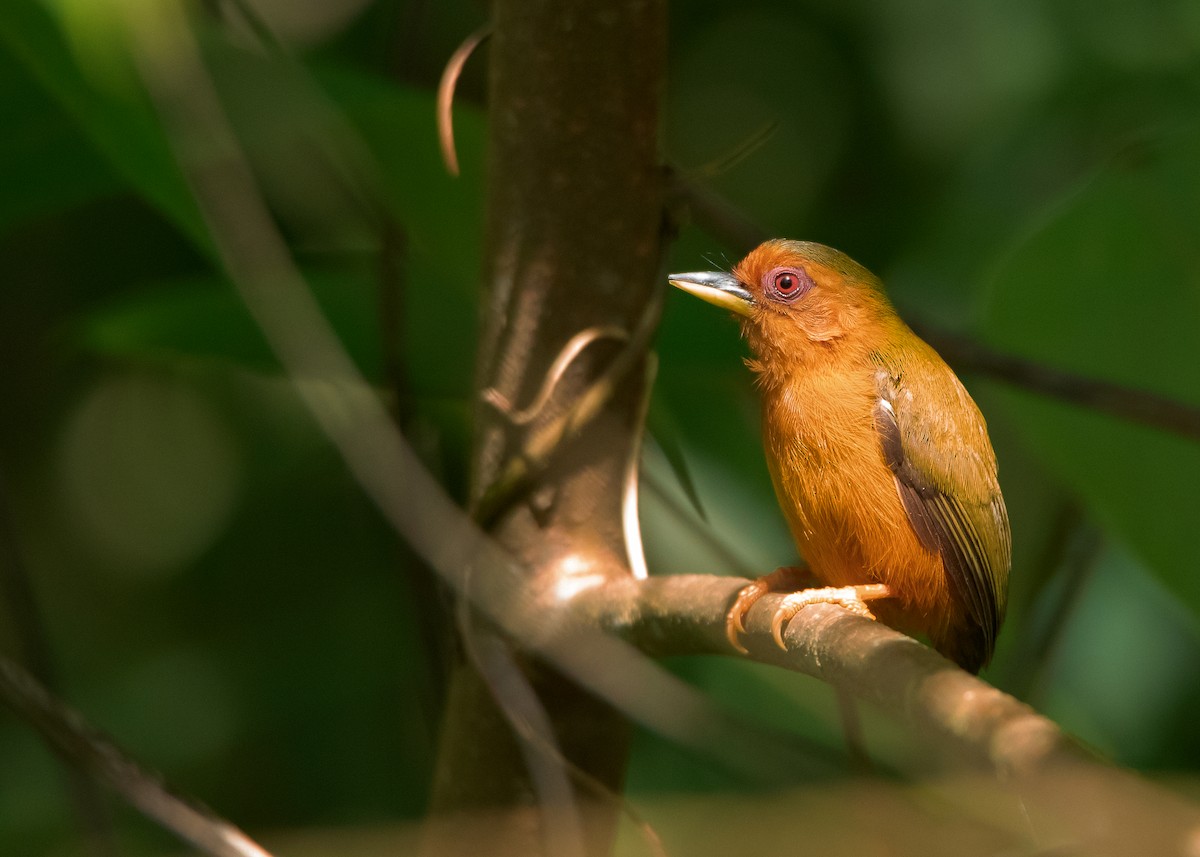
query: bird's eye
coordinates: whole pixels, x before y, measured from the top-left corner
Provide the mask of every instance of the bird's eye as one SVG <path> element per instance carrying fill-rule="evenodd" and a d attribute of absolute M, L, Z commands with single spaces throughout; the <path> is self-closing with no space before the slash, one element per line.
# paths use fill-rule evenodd
<path fill-rule="evenodd" d="M 814 284 L 811 278 L 803 268 L 776 268 L 769 272 L 764 279 L 764 291 L 770 297 L 782 302 L 791 303 L 797 300 L 809 291 Z"/>

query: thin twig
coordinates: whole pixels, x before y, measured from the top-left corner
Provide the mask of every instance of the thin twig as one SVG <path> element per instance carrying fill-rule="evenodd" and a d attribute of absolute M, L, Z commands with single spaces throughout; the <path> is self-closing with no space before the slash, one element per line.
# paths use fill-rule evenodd
<path fill-rule="evenodd" d="M 674 206 L 683 206 L 699 228 L 722 241 L 743 255 L 764 241 L 772 237 L 728 201 L 702 184 L 687 178 L 674 169 L 668 169 L 668 199 Z"/>
<path fill-rule="evenodd" d="M 529 491 L 557 454 L 599 414 L 617 390 L 626 373 L 645 355 L 659 319 L 661 301 L 655 298 L 646 306 L 636 327 L 622 347 L 600 374 L 563 413 L 547 423 L 533 430 L 525 441 L 519 454 L 511 458 L 500 475 L 480 499 L 474 516 L 486 529 L 501 514 Z"/>
<path fill-rule="evenodd" d="M 586 852 L 579 802 L 575 798 L 570 779 L 572 765 L 562 751 L 548 712 L 515 658 L 509 642 L 492 630 L 476 626 L 463 628 L 463 638 L 469 657 L 486 683 L 516 738 L 539 806 L 543 807 L 542 834 L 544 853 L 566 857 L 583 857 Z"/>
<path fill-rule="evenodd" d="M 612 790 L 600 780 L 567 758 L 559 746 L 547 714 L 514 661 L 507 642 L 491 631 L 477 629 L 465 638 L 473 658 L 514 732 L 520 740 L 536 788 L 540 780 L 549 779 L 557 773 L 548 771 L 539 777 L 538 772 L 549 766 L 560 770 L 602 802 L 614 804 L 636 829 L 653 857 L 668 857 L 661 836 L 629 800 Z M 578 851 L 579 821 L 572 802 L 558 808 L 556 812 L 567 817 L 556 819 L 557 832 L 549 827 L 546 832 L 547 853 L 558 855 Z M 553 789 L 559 799 L 570 799 L 570 793 L 559 784 Z M 554 805 L 545 796 L 539 799 L 543 805 Z M 559 840 L 560 845 L 552 846 L 551 838 Z M 503 681 L 507 687 L 496 686 Z"/>
<path fill-rule="evenodd" d="M 456 49 L 447 63 L 439 83 L 436 100 L 438 136 L 443 160 L 447 170 L 453 176 L 458 176 L 460 173 L 454 137 L 452 108 L 457 81 L 466 62 L 481 42 L 491 35 L 491 24 L 486 24 L 475 31 Z"/>
<path fill-rule="evenodd" d="M 778 129 L 778 122 L 772 119 L 753 131 L 745 138 L 734 145 L 731 149 L 712 160 L 689 172 L 692 177 L 707 179 L 721 175 L 746 159 L 766 143 Z"/>
<path fill-rule="evenodd" d="M 1011 661 L 1021 669 L 1006 686 L 1013 694 L 1032 703 L 1039 699 L 1046 686 L 1048 674 L 1070 624 L 1070 619 L 1091 579 L 1104 544 L 1103 535 L 1093 522 L 1086 519 L 1078 505 L 1072 501 L 1058 516 L 1051 546 L 1053 554 L 1044 565 L 1049 567 L 1049 581 L 1039 589 L 1050 609 L 1036 614 L 1026 622 L 1025 632 L 1017 643 L 1017 649 Z"/>
<path fill-rule="evenodd" d="M 8 492 L 8 485 L 4 475 L 0 472 L 0 598 L 8 607 L 9 620 L 20 649 L 20 658 L 33 674 L 48 686 L 56 685 L 56 677 L 45 629 L 25 564 L 23 554 L 18 544 Z"/>
<path fill-rule="evenodd" d="M 1200 440 L 1200 408 L 1151 392 L 1062 370 L 995 350 L 971 338 L 917 322 L 912 327 L 951 364 L 965 372 L 976 372 L 1049 397 L 1172 433 L 1191 440 Z"/>
<path fill-rule="evenodd" d="M 970 337 L 948 331 L 939 327 L 910 319 L 909 324 L 955 368 L 967 373 L 978 373 L 1036 393 L 1172 433 L 1194 441 L 1200 441 L 1200 408 L 1159 394 L 1055 368 L 991 348 Z M 744 253 L 770 237 L 728 201 L 703 186 L 673 174 L 671 187 L 676 200 L 683 203 L 701 228 Z"/>
<path fill-rule="evenodd" d="M 631 574 L 636 578 L 647 578 L 649 573 L 645 555 L 639 510 L 639 480 L 646 421 L 658 367 L 657 355 L 649 351 L 646 356 L 641 401 L 634 420 L 635 432 L 626 460 L 622 492 L 622 525 L 627 561 Z"/>
<path fill-rule="evenodd" d="M 630 334 L 622 328 L 614 325 L 590 327 L 573 335 L 560 351 L 545 374 L 539 391 L 528 405 L 519 409 L 494 387 L 483 391 L 483 400 L 504 415 L 513 425 L 524 426 L 536 419 L 545 409 L 563 376 L 583 350 L 593 343 L 605 339 L 628 340 Z"/>
<path fill-rule="evenodd" d="M 108 786 L 141 812 L 197 849 L 213 857 L 269 857 L 269 853 L 229 822 L 172 794 L 158 778 L 145 771 L 111 740 L 86 724 L 81 715 L 53 697 L 37 680 L 10 660 L 0 657 L 0 700 L 40 734 L 51 748 L 67 765 Z"/>
<path fill-rule="evenodd" d="M 673 516 L 677 522 L 687 529 L 689 535 L 712 561 L 712 566 L 724 572 L 733 572 L 746 577 L 755 577 L 759 572 L 732 549 L 725 540 L 718 536 L 712 527 L 697 520 L 697 515 L 691 514 L 688 506 L 678 501 L 665 483 L 653 471 L 645 470 L 642 474 L 641 483 L 651 497 Z"/>
<path fill-rule="evenodd" d="M 279 55 L 290 55 L 286 46 L 274 31 L 263 15 L 247 0 L 228 0 L 242 18 L 244 22 L 260 45 Z"/>
<path fill-rule="evenodd" d="M 46 631 L 17 536 L 7 481 L 0 472 L 0 599 L 8 605 L 8 614 L 25 664 L 33 674 L 49 688 L 54 688 L 57 683 L 56 673 Z M 111 823 L 103 797 L 94 783 L 77 770 L 67 767 L 65 771 L 72 804 L 92 853 L 100 857 L 109 857 L 118 853 Z"/>

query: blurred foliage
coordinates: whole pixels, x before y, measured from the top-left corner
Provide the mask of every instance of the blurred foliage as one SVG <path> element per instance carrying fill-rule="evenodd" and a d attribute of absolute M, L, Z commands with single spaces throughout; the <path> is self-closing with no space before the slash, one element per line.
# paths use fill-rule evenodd
<path fill-rule="evenodd" d="M 368 504 L 300 406 L 246 311 L 215 265 L 208 235 L 129 53 L 121 18 L 138 7 L 122 0 L 8 0 L 0 5 L 0 354 L 6 419 L 0 421 L 1 482 L 64 695 L 167 778 L 252 830 L 377 824 L 421 814 L 428 784 L 438 692 L 420 570 Z M 1015 354 L 1199 404 L 1200 224 L 1200 11 L 1185 0 L 1118 0 L 1105 4 L 782 0 L 676 5 L 664 109 L 663 158 L 707 183 L 773 234 L 826 241 L 882 274 L 906 314 L 958 328 Z M 444 60 L 484 14 L 473 2 L 197 3 L 196 20 L 208 64 L 268 201 L 321 304 L 356 362 L 394 407 L 426 460 L 456 494 L 463 491 L 481 259 L 485 57 L 467 64 L 454 114 L 463 178 L 448 178 L 437 153 L 432 95 Z M 1200 446 L 966 375 L 992 426 L 1017 546 L 1010 617 L 990 675 L 1123 764 L 1187 774 L 1200 767 L 1200 634 L 1194 517 L 1200 507 Z M 642 517 L 651 571 L 753 573 L 793 560 L 757 443 L 757 407 L 734 325 L 699 302 L 667 300 L 654 422 L 664 435 L 646 454 Z M 62 778 L 28 729 L 0 718 L 0 853 L 80 853 Z M 712 658 L 671 667 L 748 721 L 841 747 L 836 707 L 828 688 L 797 677 Z M 641 733 L 629 773 L 633 799 L 759 788 L 696 752 Z M 744 250 L 688 225 L 670 254 L 677 270 L 731 262 Z M 920 768 L 921 751 L 879 716 L 867 712 L 868 744 L 887 769 Z M 128 854 L 163 848 L 170 839 L 122 808 L 113 813 Z M 1080 521 L 1099 532 L 1094 561 L 1076 568 L 1069 545 Z M 259 7 L 281 44 L 262 45 L 237 9 Z M 769 124 L 767 140 L 714 176 L 706 170 Z M 682 458 L 706 513 L 701 520 L 673 472 Z M 7 605 L 0 605 L 0 647 L 21 649 Z"/>

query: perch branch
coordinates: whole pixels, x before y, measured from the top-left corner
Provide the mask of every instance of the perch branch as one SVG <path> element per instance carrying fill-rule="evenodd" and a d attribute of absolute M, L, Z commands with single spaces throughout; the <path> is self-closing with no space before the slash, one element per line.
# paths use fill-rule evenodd
<path fill-rule="evenodd" d="M 747 614 L 747 658 L 813 676 L 860 700 L 873 704 L 926 738 L 940 758 L 955 763 L 956 773 L 941 780 L 931 776 L 927 782 L 951 804 L 963 799 L 965 785 L 991 791 L 991 805 L 1015 804 L 1038 848 L 1026 853 L 1153 854 L 1192 854 L 1200 836 L 1200 809 L 1168 790 L 1090 756 L 1053 723 L 1024 704 L 953 665 L 928 647 L 891 629 L 828 604 L 806 607 L 790 622 L 785 634 L 786 652 L 769 639 L 770 618 L 781 597 L 768 594 Z M 733 654 L 725 635 L 725 613 L 745 579 L 683 574 L 659 579 L 614 581 L 578 596 L 569 607 L 578 623 L 606 628 L 653 655 Z"/>
<path fill-rule="evenodd" d="M 779 649 L 770 638 L 769 622 L 781 596 L 769 594 L 756 603 L 748 614 L 746 644 L 751 659 L 813 676 L 883 709 L 945 749 L 1005 776 L 1031 770 L 1077 751 L 1056 725 L 1024 704 L 959 669 L 926 646 L 887 627 L 828 605 L 807 606 L 785 630 L 786 651 Z M 651 655 L 734 654 L 725 635 L 726 612 L 745 579 L 703 575 L 680 575 L 616 582 L 580 595 L 573 606 L 583 621 L 610 630 Z"/>

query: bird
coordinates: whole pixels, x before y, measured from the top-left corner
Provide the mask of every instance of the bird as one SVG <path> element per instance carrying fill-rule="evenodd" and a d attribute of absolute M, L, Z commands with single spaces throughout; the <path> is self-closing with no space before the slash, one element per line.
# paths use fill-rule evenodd
<path fill-rule="evenodd" d="M 831 602 L 907 633 L 925 636 L 938 652 L 973 674 L 989 663 L 1005 613 L 1012 546 L 1009 522 L 997 475 L 997 462 L 982 414 L 960 381 L 939 355 L 900 319 L 876 276 L 842 252 L 815 242 L 775 239 L 756 247 L 731 270 L 669 274 L 669 284 L 735 314 L 753 356 L 745 361 L 761 394 L 763 445 L 776 496 L 804 564 L 782 567 L 741 589 L 725 619 L 729 642 L 743 654 L 744 618 L 751 605 L 769 591 L 788 591 L 772 618 L 772 635 L 781 648 L 785 624 L 807 604 Z"/>

